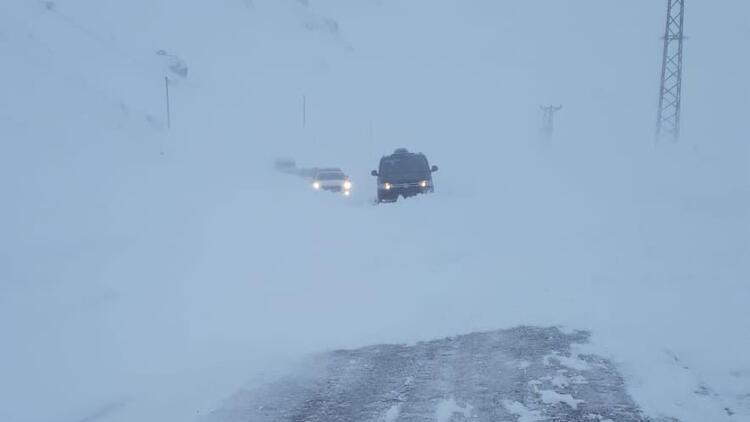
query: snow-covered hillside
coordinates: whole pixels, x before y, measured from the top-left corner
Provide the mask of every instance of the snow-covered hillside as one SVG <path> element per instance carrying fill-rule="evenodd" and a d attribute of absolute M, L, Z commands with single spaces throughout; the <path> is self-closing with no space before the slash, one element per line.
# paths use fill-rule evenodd
<path fill-rule="evenodd" d="M 309 353 L 381 343 L 407 343 L 476 331 L 534 325 L 590 330 L 592 350 L 617 364 L 634 399 L 648 414 L 695 422 L 750 419 L 750 149 L 743 119 L 750 107 L 750 90 L 743 84 L 749 60 L 740 54 L 750 33 L 745 1 L 691 2 L 682 143 L 654 145 L 652 136 L 664 5 L 654 1 L 388 0 L 55 1 L 3 0 L 0 4 L 0 194 L 0 420 L 13 422 L 189 420 L 207 411 L 260 372 L 280 371 Z M 376 183 L 369 174 L 381 156 L 401 146 L 426 153 L 441 170 L 435 174 L 436 194 L 384 206 L 372 206 Z M 353 177 L 354 193 L 349 199 L 313 192 L 305 182 L 274 172 L 272 160 L 289 155 L 305 166 L 340 166 Z M 553 141 L 538 139 L 539 104 L 563 103 Z M 180 56 L 189 69 L 186 79 L 172 74 L 159 50 Z M 164 76 L 171 77 L 171 130 L 166 129 Z"/>

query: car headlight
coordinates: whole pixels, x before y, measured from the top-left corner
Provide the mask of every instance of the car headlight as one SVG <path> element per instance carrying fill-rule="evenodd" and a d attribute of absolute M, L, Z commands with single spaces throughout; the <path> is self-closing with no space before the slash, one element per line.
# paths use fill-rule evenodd
<path fill-rule="evenodd" d="M 384 184 L 384 189 L 386 190 L 390 190 L 392 186 L 391 185 L 391 184 L 387 182 L 385 183 Z"/>
<path fill-rule="evenodd" d="M 425 188 L 429 185 L 428 181 L 424 180 L 420 182 L 420 186 L 423 188 Z"/>
<path fill-rule="evenodd" d="M 321 186 L 321 184 L 317 181 L 315 181 L 312 186 L 314 189 L 319 190 Z"/>
<path fill-rule="evenodd" d="M 348 190 L 351 189 L 352 185 L 353 184 L 349 181 L 345 181 L 343 185 L 344 189 Z"/>

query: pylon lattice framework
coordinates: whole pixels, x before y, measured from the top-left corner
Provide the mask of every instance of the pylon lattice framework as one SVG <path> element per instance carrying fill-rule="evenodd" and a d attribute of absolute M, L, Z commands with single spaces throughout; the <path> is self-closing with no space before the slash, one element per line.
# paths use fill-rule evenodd
<path fill-rule="evenodd" d="M 657 128 L 657 140 L 670 137 L 675 141 L 679 140 L 680 132 L 682 89 L 684 27 L 684 0 L 668 0 L 668 8 L 664 40 L 664 46 Z"/>

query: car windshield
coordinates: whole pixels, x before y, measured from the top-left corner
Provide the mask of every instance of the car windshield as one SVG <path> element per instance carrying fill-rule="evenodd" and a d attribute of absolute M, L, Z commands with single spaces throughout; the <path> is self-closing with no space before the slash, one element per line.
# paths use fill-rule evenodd
<path fill-rule="evenodd" d="M 342 173 L 322 173 L 318 175 L 317 179 L 320 180 L 343 180 L 347 177 Z"/>
<path fill-rule="evenodd" d="M 408 173 L 423 173 L 429 171 L 426 160 L 422 155 L 406 155 L 402 156 L 392 156 L 381 159 L 380 169 L 380 173 L 384 175 L 390 175 Z"/>

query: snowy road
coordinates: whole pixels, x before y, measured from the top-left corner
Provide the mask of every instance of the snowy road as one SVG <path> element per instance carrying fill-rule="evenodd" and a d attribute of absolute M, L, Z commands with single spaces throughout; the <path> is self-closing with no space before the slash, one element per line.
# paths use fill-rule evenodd
<path fill-rule="evenodd" d="M 578 348 L 588 340 L 588 333 L 579 331 L 567 335 L 556 328 L 519 327 L 514 329 L 472 334 L 410 345 L 382 345 L 347 351 L 336 351 L 312 357 L 295 375 L 263 387 L 241 391 L 206 418 L 206 422 L 273 421 L 343 422 L 366 421 L 436 421 L 440 422 L 477 421 L 648 421 L 627 393 L 622 379 L 611 362 L 598 356 L 579 353 Z"/>

